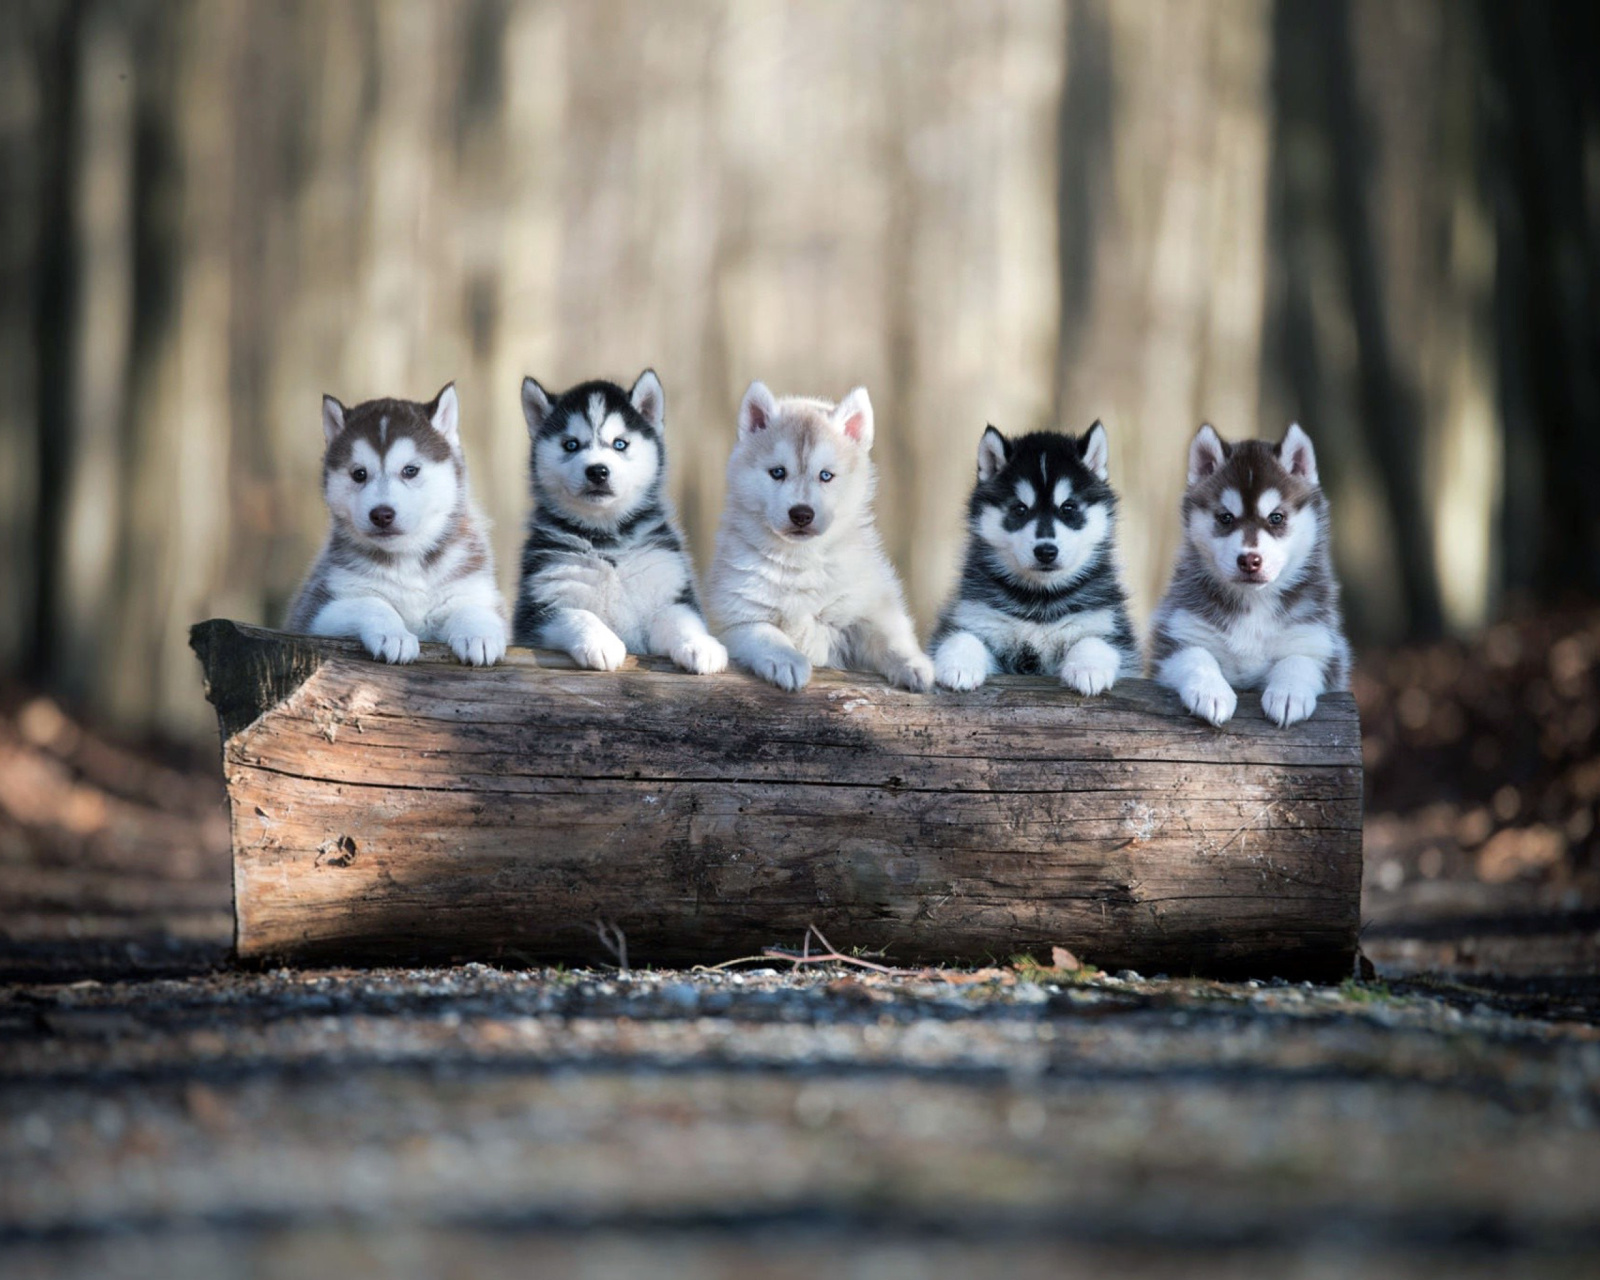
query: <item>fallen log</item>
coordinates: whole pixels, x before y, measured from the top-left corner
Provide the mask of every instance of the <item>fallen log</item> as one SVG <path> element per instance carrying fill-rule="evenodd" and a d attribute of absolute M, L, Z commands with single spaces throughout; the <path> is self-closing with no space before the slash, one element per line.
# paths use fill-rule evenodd
<path fill-rule="evenodd" d="M 971 694 L 909 695 L 866 675 L 819 671 L 808 689 L 789 695 L 738 673 L 699 678 L 643 658 L 612 674 L 577 670 L 560 655 L 514 649 L 501 667 L 469 670 L 432 645 L 414 666 L 372 662 L 357 646 L 213 620 L 191 631 L 218 718 L 231 815 L 237 955 L 244 961 L 355 964 L 481 960 L 516 963 L 610 961 L 621 938 L 633 965 L 708 963 L 799 943 L 814 924 L 837 946 L 906 964 L 994 962 L 1063 946 L 1098 967 L 1156 973 L 1330 979 L 1350 974 L 1356 948 L 1361 870 L 1361 762 L 1357 711 L 1348 693 L 1324 697 L 1313 719 L 1285 731 L 1266 723 L 1253 696 L 1220 731 L 1184 715 L 1172 694 L 1146 681 L 1125 681 L 1109 695 L 1087 700 L 1044 678 L 997 678 Z"/>

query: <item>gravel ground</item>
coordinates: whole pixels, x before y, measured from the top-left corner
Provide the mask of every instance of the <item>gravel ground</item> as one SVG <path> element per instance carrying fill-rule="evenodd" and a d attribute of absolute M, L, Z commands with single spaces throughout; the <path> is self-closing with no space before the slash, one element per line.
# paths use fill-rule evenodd
<path fill-rule="evenodd" d="M 807 1273 L 961 1275 L 1003 1264 L 1023 1274 L 1059 1274 L 1064 1261 L 1139 1275 L 1226 1275 L 1263 1266 L 1282 1274 L 1484 1272 L 1590 1275 L 1600 1262 L 1600 1019 L 1579 1002 L 1526 1013 L 1526 1001 L 1456 986 L 1224 984 L 1010 969 L 897 977 L 853 971 L 679 973 L 503 972 L 477 965 L 447 970 L 236 973 L 141 981 L 14 984 L 0 995 L 0 1236 L 9 1274 L 248 1276 L 513 1273 L 537 1250 L 550 1270 L 613 1275 Z"/>

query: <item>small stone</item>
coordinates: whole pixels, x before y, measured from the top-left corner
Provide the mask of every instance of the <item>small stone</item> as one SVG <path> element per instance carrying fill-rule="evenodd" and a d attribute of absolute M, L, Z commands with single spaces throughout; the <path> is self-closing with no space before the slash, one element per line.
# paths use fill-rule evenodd
<path fill-rule="evenodd" d="M 689 1010 L 696 1007 L 699 1002 L 699 992 L 693 984 L 681 982 L 667 985 L 661 989 L 660 996 L 664 1003 L 673 1008 Z"/>

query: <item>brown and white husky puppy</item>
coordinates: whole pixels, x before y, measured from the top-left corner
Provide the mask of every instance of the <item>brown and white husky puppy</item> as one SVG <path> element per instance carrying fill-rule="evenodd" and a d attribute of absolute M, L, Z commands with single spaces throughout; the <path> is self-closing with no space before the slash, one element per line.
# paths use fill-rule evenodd
<path fill-rule="evenodd" d="M 1190 713 L 1219 726 L 1236 711 L 1237 689 L 1261 689 L 1265 716 L 1283 727 L 1311 717 L 1320 694 L 1348 687 L 1351 652 L 1343 631 L 1339 592 L 1330 557 L 1328 503 L 1320 486 L 1312 441 L 1296 423 L 1277 445 L 1261 440 L 1225 442 L 1210 425 L 1203 425 L 1191 443 L 1186 491 L 1181 504 L 1184 538 L 1170 585 L 1152 620 L 1151 659 L 1154 677 L 1177 692 Z"/>
<path fill-rule="evenodd" d="M 459 438 L 458 403 L 453 382 L 427 404 L 394 399 L 373 400 L 347 408 L 331 395 L 323 398 L 323 493 L 332 519 L 328 539 L 288 612 L 287 629 L 303 633 L 358 638 L 373 658 L 405 664 L 418 656 L 420 640 L 443 641 L 463 663 L 488 666 L 503 657 L 507 640 L 504 603 L 496 581 L 486 521 L 471 499 Z"/>

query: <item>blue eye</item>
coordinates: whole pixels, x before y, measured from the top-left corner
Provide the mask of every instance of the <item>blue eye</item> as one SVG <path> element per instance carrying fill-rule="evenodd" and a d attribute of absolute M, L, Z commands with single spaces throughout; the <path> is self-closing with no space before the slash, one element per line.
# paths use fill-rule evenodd
<path fill-rule="evenodd" d="M 775 481 L 781 481 L 785 478 L 787 473 L 785 468 L 781 466 L 770 468 L 769 474 Z"/>
<path fill-rule="evenodd" d="M 580 447 L 579 443 L 576 439 L 568 438 L 563 441 L 563 446 L 564 451 L 570 454 L 578 451 Z"/>
<path fill-rule="evenodd" d="M 828 470 L 823 470 L 819 472 L 819 480 L 824 483 L 830 482 L 834 477 L 834 473 Z"/>
<path fill-rule="evenodd" d="M 1061 505 L 1060 509 L 1062 514 L 1069 517 L 1075 514 L 1078 509 L 1078 505 L 1075 501 L 1069 500 Z"/>
<path fill-rule="evenodd" d="M 624 438 L 618 438 L 613 443 L 613 448 L 619 452 L 625 452 L 628 447 L 628 440 Z"/>
<path fill-rule="evenodd" d="M 1283 511 L 1274 511 L 1269 517 L 1269 523 L 1274 526 L 1280 526 L 1284 523 L 1285 517 Z"/>
<path fill-rule="evenodd" d="M 420 468 L 414 464 L 409 464 L 402 468 L 401 474 L 404 479 L 414 479 L 420 472 Z"/>

